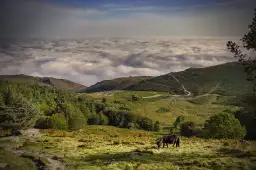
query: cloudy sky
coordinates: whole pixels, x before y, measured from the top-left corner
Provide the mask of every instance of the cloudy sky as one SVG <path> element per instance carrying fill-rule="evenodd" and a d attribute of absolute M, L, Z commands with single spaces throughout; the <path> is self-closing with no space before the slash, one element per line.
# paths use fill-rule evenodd
<path fill-rule="evenodd" d="M 0 74 L 24 74 L 36 76 L 49 76 L 67 79 L 87 85 L 91 85 L 101 80 L 127 76 L 137 76 L 144 75 L 155 76 L 175 71 L 180 71 L 190 67 L 204 67 L 234 61 L 233 57 L 226 49 L 226 41 L 231 40 L 237 40 L 247 32 L 247 25 L 251 22 L 256 1 L 251 0 L 127 0 L 0 0 Z"/>
<path fill-rule="evenodd" d="M 92 37 L 99 36 L 97 37 L 136 36 L 233 36 L 242 35 L 246 29 L 253 15 L 253 10 L 256 5 L 256 0 L 1 0 L 0 5 L 0 36 L 4 37 L 9 36 L 16 37 L 31 38 L 45 37 L 50 38 L 54 37 L 71 38 Z"/>

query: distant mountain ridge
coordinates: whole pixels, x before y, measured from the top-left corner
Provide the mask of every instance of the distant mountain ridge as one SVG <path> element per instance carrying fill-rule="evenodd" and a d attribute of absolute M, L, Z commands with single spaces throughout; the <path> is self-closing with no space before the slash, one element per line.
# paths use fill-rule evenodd
<path fill-rule="evenodd" d="M 96 83 L 96 84 L 89 87 L 84 90 L 80 91 L 83 92 L 90 92 L 88 93 L 95 92 L 105 91 L 118 90 L 122 90 L 127 88 L 132 85 L 136 84 L 144 80 L 146 80 L 151 78 L 153 77 L 147 76 L 136 76 L 132 77 L 132 76 L 130 77 L 126 77 L 118 78 L 111 80 L 106 80 Z"/>
<path fill-rule="evenodd" d="M 163 75 L 154 77 L 148 76 L 142 76 L 126 77 L 118 78 L 111 80 L 105 80 L 97 83 L 89 87 L 67 80 L 63 79 L 58 79 L 50 77 L 43 77 L 43 78 L 24 75 L 0 75 L 0 81 L 8 81 L 14 83 L 31 84 L 35 84 L 51 86 L 61 89 L 71 90 L 75 92 L 86 93 L 100 92 L 104 91 L 119 90 L 146 91 L 168 92 L 175 95 L 184 95 L 188 94 L 195 95 L 199 95 L 212 93 L 217 94 L 231 96 L 236 96 L 241 95 L 252 92 L 253 84 L 246 80 L 246 75 L 243 66 L 237 62 L 232 62 L 223 64 L 209 67 L 201 68 L 190 68 L 183 71 L 177 72 L 173 72 Z"/>
<path fill-rule="evenodd" d="M 36 77 L 20 74 L 22 75 L 0 75 L 0 80 L 14 83 L 29 84 L 35 84 L 51 86 L 58 88 L 58 89 L 73 90 L 75 91 L 80 89 L 84 89 L 87 87 L 85 86 L 68 80 L 62 79 L 58 79 L 50 77 Z"/>
<path fill-rule="evenodd" d="M 193 95 L 198 95 L 212 93 L 224 95 L 228 95 L 233 96 L 240 95 L 251 92 L 253 86 L 250 82 L 246 80 L 246 76 L 243 69 L 243 66 L 237 62 L 230 62 L 223 64 L 209 67 L 201 68 L 190 68 L 186 70 L 178 72 L 174 72 L 159 76 L 155 77 L 143 77 L 145 78 L 135 77 L 129 78 L 129 77 L 110 80 L 99 82 L 92 86 L 88 87 L 84 92 L 95 92 L 115 90 L 124 90 L 145 91 L 149 91 L 168 92 L 172 94 L 185 94 L 190 93 Z M 119 85 L 121 84 L 125 84 L 125 86 Z"/>

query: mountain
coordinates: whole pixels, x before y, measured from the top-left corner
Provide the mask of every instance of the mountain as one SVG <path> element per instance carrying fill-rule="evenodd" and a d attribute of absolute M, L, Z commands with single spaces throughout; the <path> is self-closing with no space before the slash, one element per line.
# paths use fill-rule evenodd
<path fill-rule="evenodd" d="M 172 93 L 177 94 L 186 94 L 190 93 L 194 95 L 198 95 L 203 94 L 212 93 L 224 95 L 234 95 L 232 96 L 240 95 L 251 92 L 253 86 L 250 82 L 246 80 L 246 76 L 243 70 L 243 66 L 236 62 L 232 62 L 223 64 L 204 68 L 190 68 L 184 71 L 171 73 L 164 75 L 145 80 L 133 85 L 129 86 L 126 90 L 144 91 L 163 91 Z"/>
<path fill-rule="evenodd" d="M 118 78 L 111 80 L 106 80 L 99 82 L 94 85 L 89 87 L 82 91 L 80 92 L 96 92 L 105 91 L 118 90 L 122 90 L 128 88 L 128 87 L 144 80 L 150 79 L 152 77 L 146 76 L 138 76 L 134 77 L 128 77 Z"/>
<path fill-rule="evenodd" d="M 73 90 L 75 91 L 81 89 L 85 89 L 86 87 L 86 86 L 63 79 L 58 79 L 50 77 L 42 77 L 44 78 L 39 77 L 35 77 L 21 74 L 22 75 L 0 75 L 0 80 L 15 83 L 27 84 L 34 85 L 34 84 L 52 86 L 58 88 L 58 89 Z"/>

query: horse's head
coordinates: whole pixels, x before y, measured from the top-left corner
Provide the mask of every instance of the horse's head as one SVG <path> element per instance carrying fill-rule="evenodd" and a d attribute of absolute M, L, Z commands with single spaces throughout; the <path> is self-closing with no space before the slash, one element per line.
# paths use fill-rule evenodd
<path fill-rule="evenodd" d="M 158 149 L 159 149 L 161 145 L 162 139 L 159 139 L 156 143 Z"/>

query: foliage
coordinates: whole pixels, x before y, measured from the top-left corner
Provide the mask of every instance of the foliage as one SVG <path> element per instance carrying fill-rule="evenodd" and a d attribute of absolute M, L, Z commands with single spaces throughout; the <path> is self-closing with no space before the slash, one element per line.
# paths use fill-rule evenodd
<path fill-rule="evenodd" d="M 53 120 L 49 117 L 44 117 L 40 118 L 36 121 L 35 126 L 35 128 L 42 129 L 49 129 L 53 128 Z"/>
<path fill-rule="evenodd" d="M 131 101 L 133 102 L 140 101 L 141 100 L 141 96 L 133 94 L 131 97 Z"/>
<path fill-rule="evenodd" d="M 173 124 L 174 129 L 175 128 L 179 128 L 180 124 L 185 120 L 185 117 L 183 116 L 178 116 L 174 123 Z"/>
<path fill-rule="evenodd" d="M 0 127 L 5 128 L 13 128 L 11 127 L 23 128 L 32 126 L 40 115 L 40 111 L 25 98 L 20 94 L 13 92 L 10 87 L 0 85 L 1 87 L 2 96 L 1 98 L 2 100 L 0 104 Z"/>
<path fill-rule="evenodd" d="M 157 132 L 159 132 L 161 130 L 161 126 L 159 121 L 156 121 L 154 124 L 153 130 Z"/>
<path fill-rule="evenodd" d="M 241 51 L 239 45 L 238 46 L 235 42 L 229 41 L 227 44 L 228 49 L 233 53 L 236 58 L 238 58 L 239 62 L 244 66 L 245 73 L 248 75 L 247 80 L 252 81 L 255 83 L 254 90 L 256 90 L 256 59 L 249 56 Z M 247 27 L 249 28 L 249 32 L 245 35 L 243 37 L 241 40 L 243 44 L 243 47 L 246 48 L 248 53 L 251 51 L 256 51 L 256 8 L 255 10 L 254 17 L 252 23 Z"/>
<path fill-rule="evenodd" d="M 104 97 L 103 99 L 102 97 L 102 103 L 106 103 L 107 101 L 108 100 Z"/>
<path fill-rule="evenodd" d="M 163 113 L 171 111 L 170 110 L 170 109 L 163 107 L 162 107 L 157 110 L 155 111 L 158 113 Z"/>
<path fill-rule="evenodd" d="M 244 138 L 246 134 L 246 130 L 245 127 L 241 126 L 240 122 L 239 121 L 234 115 L 227 113 L 220 113 L 218 114 L 213 116 L 208 120 L 205 123 L 204 128 L 206 137 L 215 138 L 223 138 L 240 139 Z"/>
<path fill-rule="evenodd" d="M 189 137 L 194 136 L 198 136 L 202 135 L 199 133 L 202 133 L 200 129 L 196 127 L 196 123 L 192 121 L 186 121 L 188 122 L 183 122 L 180 126 L 180 134 L 183 136 Z"/>

